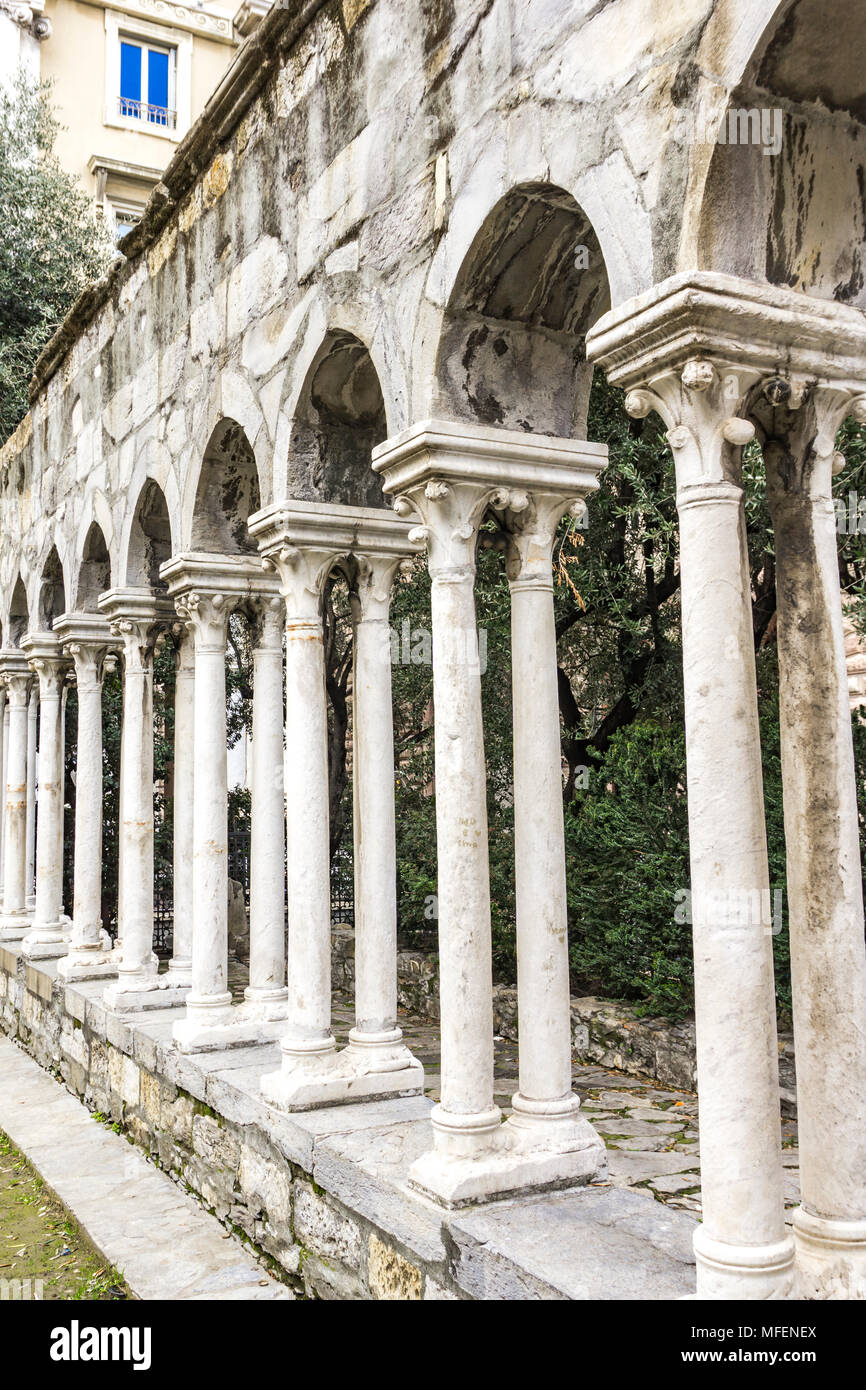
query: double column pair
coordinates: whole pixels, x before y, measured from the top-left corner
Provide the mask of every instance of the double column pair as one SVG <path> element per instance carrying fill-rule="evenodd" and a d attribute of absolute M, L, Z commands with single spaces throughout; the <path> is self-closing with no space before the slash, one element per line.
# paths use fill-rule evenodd
<path fill-rule="evenodd" d="M 434 1144 L 410 1169 L 409 1183 L 450 1207 L 523 1188 L 567 1185 L 587 1181 L 604 1165 L 602 1141 L 581 1114 L 571 1084 L 571 1040 L 562 785 L 553 594 L 552 555 L 558 524 L 569 510 L 579 513 L 608 457 L 605 446 L 432 421 L 416 427 L 373 452 L 374 463 L 399 514 L 422 518 L 410 537 L 426 544 L 431 578 L 436 793 L 442 1090 L 432 1117 Z M 491 927 L 487 829 L 487 793 L 474 587 L 478 529 L 490 517 L 496 522 L 506 554 L 512 604 L 515 850 L 520 1051 L 518 1092 L 513 1099 L 513 1114 L 505 1123 L 494 1101 Z"/>
<path fill-rule="evenodd" d="M 24 652 L 17 649 L 8 649 L 0 655 L 0 679 L 4 685 L 2 811 L 3 890 L 2 916 L 0 920 L 0 940 L 19 940 L 26 935 L 32 923 L 31 869 L 33 862 L 32 830 L 34 825 L 35 739 L 31 711 L 35 712 L 35 691 L 33 675 Z"/>
<path fill-rule="evenodd" d="M 866 385 L 866 338 L 860 314 L 796 294 L 705 274 L 673 281 L 602 319 L 588 339 L 588 351 L 627 392 L 626 407 L 636 418 L 659 412 L 675 459 L 679 528 L 703 1219 L 695 1237 L 699 1296 L 708 1298 L 863 1297 L 866 1293 L 866 962 L 856 793 L 831 476 L 840 463 L 833 437 L 847 413 L 866 420 L 858 379 Z M 793 1241 L 785 1226 L 770 898 L 741 449 L 757 434 L 763 453 L 775 542 L 782 762 L 802 1204 L 793 1216 Z"/>
<path fill-rule="evenodd" d="M 419 549 L 407 540 L 408 526 L 388 511 L 315 503 L 291 502 L 261 511 L 248 523 L 268 566 L 276 570 L 285 607 L 286 639 L 286 786 L 288 942 L 288 1009 L 281 1041 L 281 1069 L 262 1078 L 262 1095 L 277 1108 L 295 1110 L 347 1101 L 418 1093 L 423 1086 L 423 1069 L 406 1048 L 396 1021 L 396 870 L 393 730 L 388 616 L 393 579 L 400 564 Z M 346 1048 L 338 1052 L 331 1030 L 331 938 L 329 802 L 323 603 L 326 582 L 337 568 L 349 581 L 353 618 L 353 741 L 356 977 L 355 1022 Z"/>
<path fill-rule="evenodd" d="M 174 1025 L 174 1039 L 183 1051 L 198 1051 L 253 1043 L 279 1036 L 286 1016 L 282 686 L 282 607 L 275 580 L 264 577 L 258 563 L 245 557 L 181 555 L 166 563 L 162 571 L 179 615 L 178 678 L 175 711 L 175 964 L 190 974 L 185 1016 Z M 250 978 L 243 1003 L 234 1007 L 228 985 L 228 807 L 226 715 L 226 656 L 228 625 L 232 612 L 242 607 L 254 627 L 250 898 Z"/>

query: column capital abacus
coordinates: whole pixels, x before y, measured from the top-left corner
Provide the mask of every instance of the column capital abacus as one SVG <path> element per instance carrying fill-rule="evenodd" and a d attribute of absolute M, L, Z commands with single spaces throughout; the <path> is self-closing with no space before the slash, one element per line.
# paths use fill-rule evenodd
<path fill-rule="evenodd" d="M 530 496 L 551 493 L 569 500 L 587 495 L 598 487 L 598 475 L 607 462 L 607 446 L 451 421 L 425 421 L 373 450 L 373 469 L 382 474 L 385 494 L 394 498 L 395 511 L 407 518 L 414 510 L 422 522 L 408 537 L 426 543 L 433 577 L 473 573 L 478 530 L 488 513 L 507 531 L 521 528 L 517 520 L 531 508 Z"/>
<path fill-rule="evenodd" d="M 8 649 L 0 652 L 0 679 L 5 689 L 7 705 L 11 708 L 27 706 L 34 677 L 23 652 L 16 649 Z"/>
<path fill-rule="evenodd" d="M 64 655 L 60 639 L 52 632 L 31 632 L 22 639 L 22 649 L 32 670 L 38 679 L 41 700 L 54 697 L 59 697 L 69 668 L 68 658 Z"/>
<path fill-rule="evenodd" d="M 794 412 L 820 398 L 827 423 L 819 432 L 823 452 L 833 461 L 833 421 L 860 410 L 866 382 L 866 325 L 861 310 L 794 291 L 706 271 L 678 274 L 602 316 L 587 336 L 587 358 L 604 368 L 611 383 L 626 390 L 626 410 L 638 419 L 656 409 L 666 425 L 675 460 L 678 488 L 739 481 L 739 448 L 749 442 L 767 409 Z"/>
<path fill-rule="evenodd" d="M 265 509 L 249 519 L 249 531 L 258 543 L 263 565 L 277 573 L 286 607 L 286 623 L 314 624 L 321 621 L 321 605 L 325 582 L 336 564 L 362 553 L 370 557 L 402 557 L 420 551 L 420 546 L 409 539 L 412 527 L 386 509 L 347 506 L 339 504 L 291 500 Z"/>
<path fill-rule="evenodd" d="M 69 675 L 74 677 L 79 692 L 89 689 L 100 689 L 104 674 L 116 666 L 116 640 L 112 636 L 108 621 L 99 614 L 70 612 L 62 615 L 53 625 L 54 632 L 60 641 L 64 655 L 72 660 L 74 669 Z"/>

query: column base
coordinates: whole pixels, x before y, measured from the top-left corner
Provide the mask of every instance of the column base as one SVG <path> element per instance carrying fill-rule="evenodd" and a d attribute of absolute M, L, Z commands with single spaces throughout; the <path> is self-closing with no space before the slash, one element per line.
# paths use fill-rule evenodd
<path fill-rule="evenodd" d="M 58 964 L 58 976 L 67 981 L 112 977 L 117 974 L 117 962 L 114 956 L 112 943 L 109 935 L 102 930 L 99 943 L 89 944 L 71 944 L 67 955 Z"/>
<path fill-rule="evenodd" d="M 5 914 L 0 918 L 0 940 L 19 940 L 27 934 L 32 926 L 32 921 L 26 912 Z"/>
<path fill-rule="evenodd" d="M 67 956 L 71 937 L 71 924 L 65 919 L 56 925 L 40 926 L 33 926 L 22 941 L 22 955 L 30 960 L 56 959 Z"/>
<path fill-rule="evenodd" d="M 338 1052 L 333 1038 L 319 1039 L 308 1044 L 294 1039 L 284 1039 L 282 1045 L 282 1065 L 279 1071 L 265 1074 L 261 1080 L 261 1092 L 267 1103 L 277 1109 L 289 1112 L 302 1111 L 327 1106 L 423 1094 L 424 1071 L 421 1064 L 394 1034 L 381 1035 L 388 1038 L 388 1045 L 357 1045 L 353 1032 L 349 1046 Z"/>
<path fill-rule="evenodd" d="M 845 1221 L 816 1216 L 801 1206 L 794 1213 L 793 1222 L 796 1257 L 796 1297 L 808 1300 L 866 1300 L 866 1220 Z"/>
<path fill-rule="evenodd" d="M 528 1190 L 541 1191 L 582 1186 L 606 1172 L 606 1151 L 602 1140 L 588 1121 L 571 1109 L 557 1112 L 552 1120 L 521 1116 L 502 1122 L 498 1107 L 476 1115 L 462 1116 L 446 1112 L 438 1105 L 432 1115 L 435 1147 L 417 1159 L 408 1172 L 409 1185 L 441 1206 L 452 1209 L 483 1201 L 500 1200 Z"/>
<path fill-rule="evenodd" d="M 697 1228 L 693 1239 L 697 1268 L 697 1300 L 786 1300 L 794 1297 L 794 1245 L 790 1235 L 780 1242 L 761 1245 L 735 1245 L 710 1238 L 702 1226 Z"/>
<path fill-rule="evenodd" d="M 136 970 L 124 972 L 121 958 L 116 981 L 105 990 L 103 1000 L 105 1007 L 116 1012 L 127 1012 L 168 1008 L 186 1004 L 189 988 L 179 986 L 167 975 L 157 975 L 157 958 L 153 956 L 150 962 Z M 111 956 L 118 956 L 116 947 Z"/>
<path fill-rule="evenodd" d="M 169 963 L 168 976 L 174 985 L 191 989 L 192 985 L 192 962 L 190 957 L 185 958 L 173 958 Z"/>
<path fill-rule="evenodd" d="M 244 1003 L 239 1007 L 245 1016 L 270 1021 L 281 1021 L 285 1024 L 288 1014 L 288 990 L 284 988 L 263 988 L 248 986 L 244 993 Z"/>
<path fill-rule="evenodd" d="M 173 1039 L 180 1052 L 187 1053 L 221 1050 L 243 1046 L 253 1046 L 279 1040 L 285 1029 L 285 1016 L 269 1018 L 248 1003 L 232 1006 L 231 995 L 227 994 L 205 1003 L 187 999 L 187 1017 L 178 1021 L 173 1028 Z"/>

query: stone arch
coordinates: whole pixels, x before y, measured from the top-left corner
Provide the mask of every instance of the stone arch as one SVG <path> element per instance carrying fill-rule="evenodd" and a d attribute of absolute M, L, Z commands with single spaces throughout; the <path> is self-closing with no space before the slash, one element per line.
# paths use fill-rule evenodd
<path fill-rule="evenodd" d="M 37 596 L 36 627 L 38 631 L 51 631 L 55 620 L 67 611 L 66 590 L 63 568 L 56 545 L 52 545 L 41 571 Z"/>
<path fill-rule="evenodd" d="M 866 208 L 863 195 L 866 164 L 866 100 L 862 80 L 866 49 L 860 0 L 838 0 L 831 25 L 821 0 L 790 0 L 773 8 L 737 77 L 714 130 L 726 140 L 711 147 L 695 225 L 694 257 L 698 268 L 734 274 L 866 308 Z"/>
<path fill-rule="evenodd" d="M 101 593 L 111 587 L 111 562 L 108 547 L 103 530 L 98 521 L 94 519 L 88 528 L 81 550 L 81 559 L 78 571 L 75 596 L 75 606 L 78 611 L 93 613 L 98 612 L 98 599 Z"/>
<path fill-rule="evenodd" d="M 437 410 L 449 416 L 494 426 L 562 436 L 584 433 L 592 371 L 585 358 L 585 333 L 610 306 L 610 287 L 605 259 L 596 232 L 582 208 L 566 190 L 547 183 L 527 183 L 512 188 L 489 212 L 472 242 L 458 272 L 445 310 L 436 364 Z"/>
<path fill-rule="evenodd" d="M 255 554 L 258 550 L 247 529 L 248 517 L 261 506 L 259 477 L 254 451 L 242 426 L 234 419 L 224 418 L 215 427 L 204 451 L 195 489 L 190 531 L 191 550 L 222 554 Z"/>
<path fill-rule="evenodd" d="M 291 420 L 288 452 L 287 494 L 298 498 L 326 500 L 352 505 L 384 506 L 381 479 L 371 470 L 371 450 L 388 436 L 388 422 L 380 379 L 367 344 L 348 330 L 333 328 L 327 331 L 310 363 Z"/>
<path fill-rule="evenodd" d="M 9 607 L 9 615 L 5 637 L 8 647 L 19 648 L 23 638 L 27 633 L 30 626 L 29 609 L 26 590 L 20 571 L 14 584 Z"/>
<path fill-rule="evenodd" d="M 156 479 L 150 477 L 144 482 L 131 518 L 125 552 L 125 560 L 122 570 L 122 583 L 135 587 L 145 587 L 155 590 L 163 589 L 164 585 L 159 576 L 159 568 L 174 552 L 173 530 L 166 496 Z"/>

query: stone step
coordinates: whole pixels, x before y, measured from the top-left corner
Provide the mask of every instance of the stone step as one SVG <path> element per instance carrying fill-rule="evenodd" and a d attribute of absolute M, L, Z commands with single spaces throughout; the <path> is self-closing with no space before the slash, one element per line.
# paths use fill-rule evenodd
<path fill-rule="evenodd" d="M 0 1126 L 76 1219 L 104 1258 L 121 1271 L 129 1287 L 140 1299 L 291 1300 L 293 1292 L 272 1277 L 221 1225 L 120 1135 L 97 1122 L 87 1109 L 18 1047 L 0 1035 Z"/>

